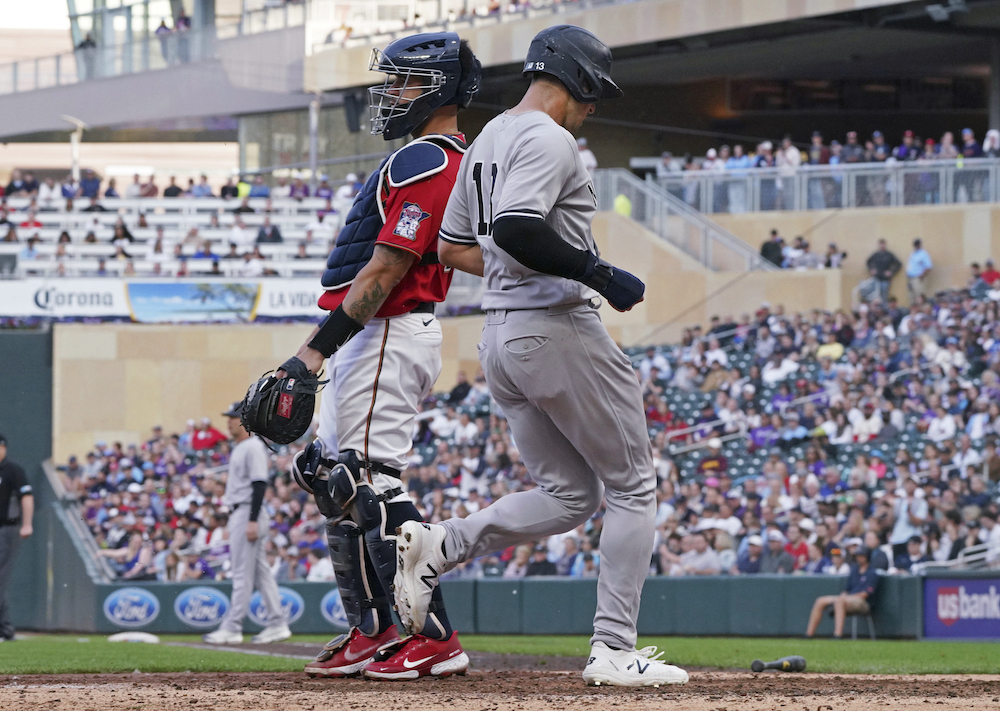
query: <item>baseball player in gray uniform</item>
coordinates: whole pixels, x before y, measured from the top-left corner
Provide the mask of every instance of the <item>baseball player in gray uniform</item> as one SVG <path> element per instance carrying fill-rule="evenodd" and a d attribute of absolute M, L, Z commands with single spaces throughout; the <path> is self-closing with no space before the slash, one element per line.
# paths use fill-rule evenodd
<path fill-rule="evenodd" d="M 583 675 L 587 683 L 644 686 L 687 683 L 688 673 L 662 661 L 654 646 L 636 650 L 636 625 L 642 588 L 650 563 L 654 536 L 655 478 L 640 389 L 629 360 L 610 338 L 598 315 L 599 295 L 621 312 L 641 301 L 645 286 L 636 277 L 599 259 L 590 224 L 597 207 L 594 189 L 571 132 L 579 128 L 598 100 L 622 95 L 610 76 L 611 52 L 597 37 L 579 27 L 564 25 L 545 29 L 532 40 L 523 71 L 533 80 L 520 104 L 489 122 L 463 159 L 440 232 L 439 257 L 445 265 L 485 276 L 488 287 L 482 303 L 487 316 L 478 353 L 492 394 L 507 416 L 514 439 L 537 488 L 507 496 L 474 514 L 433 525 L 407 521 L 397 532 L 396 603 L 403 626 L 420 626 L 439 576 L 460 562 L 571 529 L 586 521 L 605 499 L 598 594 L 591 653 Z"/>
<path fill-rule="evenodd" d="M 288 639 L 291 635 L 281 603 L 277 582 L 267 563 L 265 549 L 270 520 L 263 502 L 267 484 L 268 460 L 266 445 L 259 437 L 250 435 L 242 425 L 240 418 L 242 403 L 237 401 L 225 413 L 229 432 L 235 443 L 232 448 L 223 503 L 231 509 L 227 527 L 231 562 L 232 594 L 230 607 L 218 629 L 203 636 L 205 642 L 213 644 L 237 644 L 243 642 L 242 628 L 254 589 L 259 590 L 268 614 L 267 627 L 251 639 L 255 643 L 270 643 Z"/>

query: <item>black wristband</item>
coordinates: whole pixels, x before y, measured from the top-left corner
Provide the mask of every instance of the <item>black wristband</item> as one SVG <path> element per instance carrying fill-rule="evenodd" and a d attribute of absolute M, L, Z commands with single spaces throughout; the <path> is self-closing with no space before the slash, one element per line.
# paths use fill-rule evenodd
<path fill-rule="evenodd" d="M 578 280 L 583 284 L 595 290 L 603 295 L 609 284 L 614 273 L 614 267 L 590 253 L 585 274 Z"/>
<path fill-rule="evenodd" d="M 356 334 L 363 330 L 364 326 L 346 314 L 341 304 L 328 316 L 321 325 L 317 333 L 309 343 L 309 347 L 320 352 L 327 359 Z"/>

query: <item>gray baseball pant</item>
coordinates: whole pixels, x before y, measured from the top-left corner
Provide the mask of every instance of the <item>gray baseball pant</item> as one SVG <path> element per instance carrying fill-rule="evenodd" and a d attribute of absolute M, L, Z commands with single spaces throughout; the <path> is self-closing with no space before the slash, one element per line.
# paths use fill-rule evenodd
<path fill-rule="evenodd" d="M 596 310 L 586 304 L 571 307 L 487 312 L 479 356 L 492 394 L 507 416 L 516 445 L 537 488 L 508 495 L 467 518 L 443 521 L 447 534 L 445 546 L 450 563 L 465 560 L 569 530 L 587 521 L 605 498 L 606 506 L 600 545 L 601 560 L 593 641 L 602 641 L 615 648 L 634 648 L 641 590 L 650 566 L 655 528 L 655 476 L 639 384 L 628 359 L 609 336 Z"/>
<path fill-rule="evenodd" d="M 247 540 L 246 532 L 250 514 L 250 504 L 242 504 L 230 516 L 227 524 L 231 562 L 232 592 L 230 608 L 220 626 L 221 629 L 241 633 L 244 619 L 248 615 L 250 602 L 254 589 L 259 590 L 268 613 L 268 628 L 286 623 L 276 580 L 266 561 L 265 545 L 269 531 L 269 516 L 262 507 L 258 517 L 258 539 L 252 543 Z"/>

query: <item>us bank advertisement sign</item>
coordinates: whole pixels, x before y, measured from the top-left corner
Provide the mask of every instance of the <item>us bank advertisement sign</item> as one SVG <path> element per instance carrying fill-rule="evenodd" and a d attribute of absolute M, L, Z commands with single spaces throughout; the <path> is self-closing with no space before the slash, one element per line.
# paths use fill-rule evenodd
<path fill-rule="evenodd" d="M 924 578 L 924 636 L 928 638 L 985 639 L 1000 639 L 1000 577 L 981 579 L 946 579 Z"/>

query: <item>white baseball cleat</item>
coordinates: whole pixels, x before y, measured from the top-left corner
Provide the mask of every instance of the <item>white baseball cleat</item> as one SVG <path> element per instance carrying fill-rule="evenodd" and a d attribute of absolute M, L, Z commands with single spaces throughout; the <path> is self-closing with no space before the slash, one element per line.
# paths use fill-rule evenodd
<path fill-rule="evenodd" d="M 447 533 L 440 525 L 430 525 L 416 521 L 406 521 L 397 530 L 396 543 L 397 565 L 393 586 L 397 613 L 404 628 L 408 634 L 420 633 L 425 623 L 434 589 L 439 584 L 439 576 L 449 568 L 442 547 Z"/>
<path fill-rule="evenodd" d="M 292 634 L 287 624 L 284 624 L 266 628 L 256 635 L 252 637 L 251 642 L 255 644 L 275 643 L 289 639 Z"/>
<path fill-rule="evenodd" d="M 221 645 L 228 644 L 243 644 L 243 633 L 229 631 L 221 628 L 209 633 L 203 635 L 202 639 L 204 643 Z"/>
<path fill-rule="evenodd" d="M 671 684 L 686 684 L 689 679 L 688 673 L 679 667 L 668 664 L 658 659 L 664 652 L 658 652 L 655 646 L 646 647 L 640 650 L 613 650 L 599 640 L 592 645 L 591 653 L 582 676 L 588 685 L 643 686 L 657 686 Z"/>

